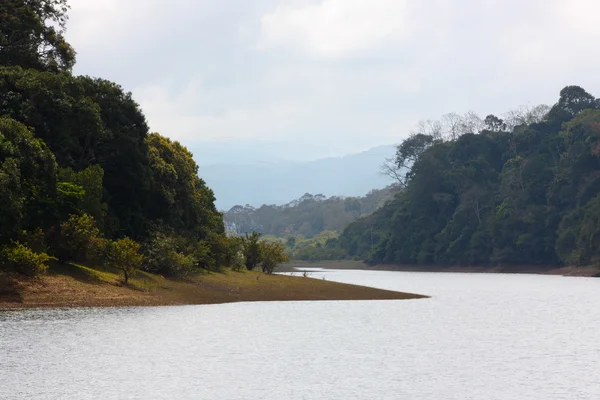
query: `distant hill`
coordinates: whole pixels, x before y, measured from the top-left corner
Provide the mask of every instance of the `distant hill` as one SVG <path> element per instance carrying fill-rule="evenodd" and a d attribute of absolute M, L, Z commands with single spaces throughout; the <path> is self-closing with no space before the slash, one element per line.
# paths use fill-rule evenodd
<path fill-rule="evenodd" d="M 333 158 L 326 158 L 308 162 L 291 162 L 281 161 L 246 164 L 217 164 L 201 167 L 200 175 L 215 192 L 217 208 L 227 210 L 236 205 L 249 205 L 258 207 L 264 204 L 284 204 L 307 193 L 322 194 L 326 196 L 363 196 L 371 190 L 385 187 L 391 183 L 389 179 L 379 173 L 379 168 L 386 158 L 394 155 L 395 145 L 377 147 L 361 153 Z"/>
<path fill-rule="evenodd" d="M 228 231 L 239 235 L 254 231 L 267 235 L 272 235 L 278 237 L 290 237 L 301 236 L 310 238 L 325 231 L 338 231 L 357 219 L 361 216 L 369 215 L 393 198 L 398 189 L 392 185 L 382 189 L 374 189 L 363 197 L 346 197 L 334 196 L 327 198 L 322 195 L 305 194 L 301 197 L 284 205 L 264 205 L 258 208 L 250 206 L 235 206 L 225 213 L 224 221 Z"/>

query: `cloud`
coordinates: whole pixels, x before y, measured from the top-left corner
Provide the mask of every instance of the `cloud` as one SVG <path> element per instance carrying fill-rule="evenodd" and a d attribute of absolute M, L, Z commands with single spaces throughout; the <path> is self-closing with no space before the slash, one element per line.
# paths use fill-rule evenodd
<path fill-rule="evenodd" d="M 289 45 L 296 46 L 310 53 L 331 57 L 338 57 L 362 52 L 384 45 L 400 38 L 406 25 L 406 0 L 326 0 L 319 3 L 298 5 L 290 4 L 281 4 L 261 18 L 261 34 L 258 47 L 262 49 Z"/>
<path fill-rule="evenodd" d="M 147 115 L 151 128 L 195 148 L 209 141 L 243 141 L 246 151 L 259 153 L 268 144 L 278 143 L 272 157 L 313 159 L 325 155 L 340 155 L 402 140 L 420 119 L 436 118 L 453 111 L 461 113 L 473 109 L 481 114 L 499 114 L 519 104 L 554 103 L 562 86 L 575 83 L 600 96 L 600 55 L 594 51 L 600 35 L 600 27 L 593 18 L 600 13 L 600 4 L 595 0 L 224 0 L 173 0 L 167 4 L 158 0 L 71 0 L 72 10 L 67 35 L 78 51 L 77 73 L 99 76 L 118 82 L 133 93 Z M 222 158 L 235 156 L 223 151 Z"/>

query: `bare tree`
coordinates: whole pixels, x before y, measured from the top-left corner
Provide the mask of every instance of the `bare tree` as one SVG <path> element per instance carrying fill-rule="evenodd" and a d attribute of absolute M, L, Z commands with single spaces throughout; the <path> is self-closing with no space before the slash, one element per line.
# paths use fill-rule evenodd
<path fill-rule="evenodd" d="M 405 185 L 403 169 L 398 167 L 396 163 L 395 158 L 390 157 L 385 159 L 385 161 L 380 167 L 380 174 L 387 176 L 396 182 L 402 187 L 406 186 Z"/>
<path fill-rule="evenodd" d="M 512 130 L 516 127 L 522 125 L 529 125 L 529 124 L 542 122 L 546 117 L 551 107 L 541 104 L 543 105 L 532 106 L 521 106 L 515 109 L 509 111 L 505 114 L 504 119 L 508 130 Z"/>

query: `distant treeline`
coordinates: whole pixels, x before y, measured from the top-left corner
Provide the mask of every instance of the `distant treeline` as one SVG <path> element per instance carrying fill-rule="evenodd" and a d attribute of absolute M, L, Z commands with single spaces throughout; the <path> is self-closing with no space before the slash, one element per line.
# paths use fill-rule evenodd
<path fill-rule="evenodd" d="M 352 256 L 358 256 L 371 263 L 466 265 L 528 265 L 549 266 L 568 265 L 581 266 L 600 263 L 600 101 L 580 87 L 570 86 L 562 89 L 558 102 L 552 107 L 538 107 L 511 113 L 505 120 L 492 115 L 480 120 L 471 115 L 462 121 L 458 119 L 446 120 L 454 123 L 428 123 L 398 146 L 396 158 L 387 163 L 386 171 L 396 176 L 403 189 L 393 200 L 372 214 L 352 223 L 344 229 L 339 244 Z"/>
<path fill-rule="evenodd" d="M 339 231 L 347 225 L 362 216 L 367 215 L 384 205 L 386 201 L 391 200 L 398 188 L 395 184 L 383 189 L 373 190 L 363 197 L 342 197 L 336 196 L 328 198 L 321 194 L 313 195 L 308 193 L 296 200 L 282 206 L 266 205 L 256 208 L 248 205 L 244 206 L 235 206 L 225 213 L 224 218 L 227 229 L 234 233 L 239 234 L 256 231 L 263 234 L 286 238 L 301 236 L 305 238 L 310 238 L 324 231 Z"/>

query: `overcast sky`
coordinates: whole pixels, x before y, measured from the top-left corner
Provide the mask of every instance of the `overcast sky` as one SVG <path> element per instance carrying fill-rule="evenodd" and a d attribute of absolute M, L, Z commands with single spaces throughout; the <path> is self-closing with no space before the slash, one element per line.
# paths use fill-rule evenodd
<path fill-rule="evenodd" d="M 103 77 L 120 83 L 142 106 L 152 130 L 178 140 L 194 151 L 200 164 L 217 153 L 226 161 L 247 152 L 258 161 L 278 159 L 308 159 L 357 152 L 379 145 L 399 142 L 419 120 L 437 118 L 448 112 L 475 111 L 483 115 L 500 114 L 518 105 L 556 102 L 561 87 L 575 83 L 600 97 L 600 23 L 600 3 L 596 0 L 169 0 L 72 0 L 67 37 L 79 53 L 75 73 Z"/>

